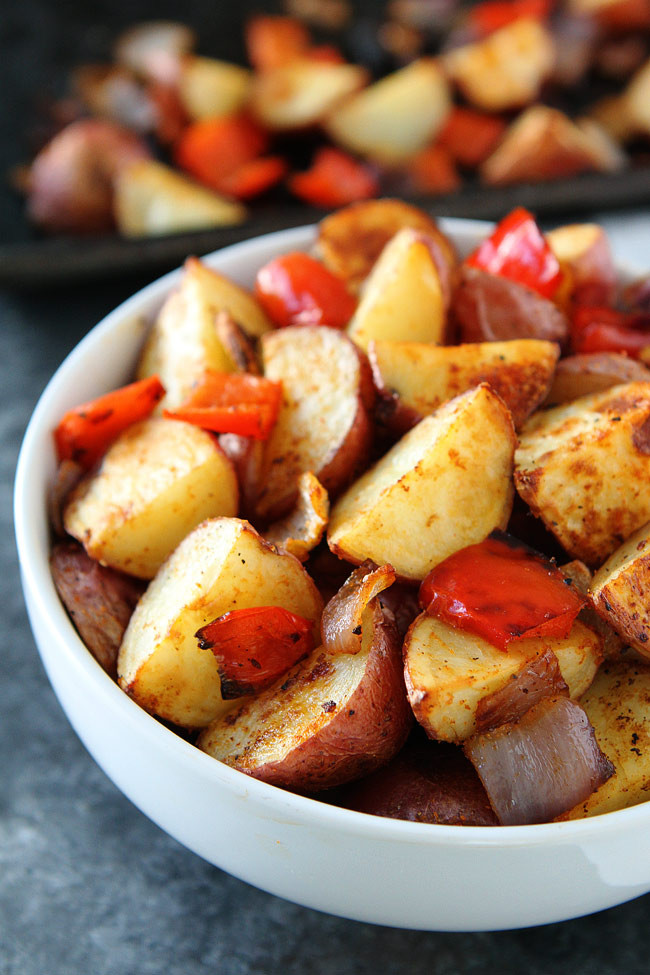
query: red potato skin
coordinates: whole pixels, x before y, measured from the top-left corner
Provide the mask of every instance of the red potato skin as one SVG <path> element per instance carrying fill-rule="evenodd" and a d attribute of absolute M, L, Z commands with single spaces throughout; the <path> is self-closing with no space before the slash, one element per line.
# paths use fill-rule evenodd
<path fill-rule="evenodd" d="M 423 823 L 465 826 L 497 826 L 498 820 L 490 805 L 486 792 L 475 770 L 460 748 L 447 743 L 431 741 L 420 735 L 416 729 L 405 746 L 389 764 L 366 777 L 347 786 L 337 798 L 337 804 L 367 814 Z"/>
<path fill-rule="evenodd" d="M 530 338 L 548 340 L 564 345 L 568 337 L 568 323 L 565 315 L 554 303 L 521 284 L 464 264 L 460 272 L 460 280 L 452 301 L 452 313 L 459 332 L 459 341 L 465 343 L 510 340 L 520 338 Z"/>
<path fill-rule="evenodd" d="M 50 559 L 52 574 L 58 594 L 87 648 L 113 680 L 117 677 L 116 665 L 118 652 L 125 630 L 136 604 L 145 586 L 135 579 L 101 564 L 88 556 L 82 546 L 72 542 L 60 542 L 53 548 Z"/>
<path fill-rule="evenodd" d="M 401 749 L 413 725 L 413 716 L 407 700 L 402 673 L 401 644 L 392 616 L 381 609 L 376 601 L 373 609 L 374 640 L 364 675 L 356 690 L 346 703 L 319 732 L 301 743 L 281 760 L 252 768 L 235 762 L 234 767 L 258 779 L 277 786 L 309 793 L 339 786 L 369 773 L 385 764 Z M 282 709 L 282 685 L 277 696 L 277 707 Z M 327 654 L 323 654 L 317 666 L 327 666 Z"/>
<path fill-rule="evenodd" d="M 150 154 L 145 144 L 137 135 L 114 123 L 98 119 L 82 119 L 67 126 L 41 151 L 32 164 L 29 177 L 28 211 L 31 220 L 49 232 L 93 233 L 112 229 L 114 224 L 113 207 L 113 180 L 122 167 L 135 160 L 149 158 Z"/>

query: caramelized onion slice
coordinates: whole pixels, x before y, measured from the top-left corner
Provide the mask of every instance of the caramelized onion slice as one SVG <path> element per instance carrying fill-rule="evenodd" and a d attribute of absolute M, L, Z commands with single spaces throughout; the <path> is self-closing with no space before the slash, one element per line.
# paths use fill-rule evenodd
<path fill-rule="evenodd" d="M 519 825 L 547 822 L 581 802 L 614 774 L 614 766 L 599 748 L 593 729 L 584 711 L 578 704 L 564 697 L 543 699 L 527 712 L 519 722 L 504 725 L 493 731 L 475 736 L 463 745 L 465 753 L 475 767 L 485 787 L 492 805 L 502 825 Z"/>
<path fill-rule="evenodd" d="M 298 479 L 298 497 L 293 510 L 284 518 L 274 523 L 263 533 L 265 539 L 283 550 L 292 554 L 302 562 L 306 561 L 311 551 L 320 543 L 329 520 L 329 497 L 326 490 L 312 472 L 304 472 Z"/>
<path fill-rule="evenodd" d="M 321 637 L 326 651 L 332 654 L 348 653 L 355 654 L 361 650 L 362 615 L 365 608 L 372 599 L 391 585 L 395 580 L 395 571 L 392 566 L 387 564 L 378 568 L 371 562 L 367 561 L 353 571 L 341 588 L 324 607 L 321 623 Z"/>
<path fill-rule="evenodd" d="M 569 689 L 562 676 L 557 658 L 552 650 L 548 649 L 532 660 L 512 677 L 505 686 L 479 700 L 476 712 L 477 732 L 483 733 L 506 723 L 517 721 L 532 707 L 545 697 L 569 696 Z"/>

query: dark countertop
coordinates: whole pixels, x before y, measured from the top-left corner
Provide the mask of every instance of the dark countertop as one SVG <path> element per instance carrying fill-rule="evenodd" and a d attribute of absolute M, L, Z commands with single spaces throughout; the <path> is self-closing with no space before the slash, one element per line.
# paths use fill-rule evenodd
<path fill-rule="evenodd" d="M 328 917 L 258 891 L 203 862 L 160 831 L 125 799 L 92 761 L 70 728 L 48 684 L 29 629 L 21 595 L 13 537 L 11 491 L 19 441 L 35 401 L 52 372 L 81 335 L 140 283 L 119 281 L 111 285 L 33 296 L 0 295 L 0 427 L 1 555 L 0 598 L 4 620 L 4 649 L 0 659 L 3 702 L 0 730 L 0 974 L 5 975 L 121 975 L 157 973 L 188 975 L 210 970 L 225 975 L 400 973 L 435 975 L 492 972 L 534 975 L 640 975 L 647 972 L 650 953 L 650 895 L 591 917 L 535 929 L 489 934 L 445 934 L 402 931 Z"/>

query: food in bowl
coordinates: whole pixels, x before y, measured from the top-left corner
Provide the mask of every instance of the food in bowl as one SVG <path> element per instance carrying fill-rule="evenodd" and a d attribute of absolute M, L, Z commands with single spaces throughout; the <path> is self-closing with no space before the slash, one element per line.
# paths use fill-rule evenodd
<path fill-rule="evenodd" d="M 630 307 L 614 307 L 619 288 L 603 234 L 580 226 L 543 238 L 530 214 L 516 210 L 459 263 L 450 240 L 421 213 L 414 231 L 410 207 L 378 200 L 341 211 L 322 223 L 315 256 L 299 252 L 273 256 L 258 269 L 254 293 L 192 259 L 150 328 L 133 383 L 68 412 L 55 428 L 59 457 L 54 524 L 68 536 L 53 547 L 52 568 L 59 592 L 92 652 L 140 707 L 174 726 L 206 753 L 254 778 L 355 809 L 435 824 L 526 824 L 595 814 L 643 801 L 649 776 L 643 752 L 649 734 L 646 611 L 638 593 L 643 584 L 650 512 L 640 489 L 649 463 L 644 432 L 650 408 L 650 374 L 644 365 L 642 288 L 621 291 Z M 373 261 L 359 228 L 373 224 Z M 360 287 L 358 269 L 366 260 L 369 272 Z"/>

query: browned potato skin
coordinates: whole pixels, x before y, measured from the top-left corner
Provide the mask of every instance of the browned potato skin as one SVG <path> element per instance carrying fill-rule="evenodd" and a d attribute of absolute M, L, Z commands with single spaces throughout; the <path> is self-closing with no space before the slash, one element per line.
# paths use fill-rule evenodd
<path fill-rule="evenodd" d="M 650 658 L 650 524 L 646 524 L 618 549 L 593 577 L 589 590 L 589 594 L 596 610 L 603 620 L 617 631 L 620 636 L 645 658 Z"/>
<path fill-rule="evenodd" d="M 454 246 L 438 227 L 434 220 L 418 208 L 399 200 L 387 199 L 360 202 L 338 210 L 321 221 L 316 247 L 319 257 L 328 268 L 344 279 L 351 290 L 357 292 L 388 241 L 400 230 L 407 227 L 423 232 L 437 244 L 440 257 L 436 264 L 443 283 L 450 280 L 452 272 L 458 262 Z"/>
<path fill-rule="evenodd" d="M 532 343 L 532 349 L 526 349 L 526 341 L 509 343 L 480 343 L 434 348 L 426 343 L 398 342 L 371 342 L 369 356 L 376 385 L 382 399 L 381 417 L 386 425 L 402 433 L 414 425 L 425 415 L 432 413 L 443 402 L 483 382 L 488 383 L 510 410 L 515 428 L 519 427 L 544 399 L 552 379 L 559 354 L 559 347 L 554 343 L 539 345 Z M 402 373 L 400 362 L 406 366 Z"/>
<path fill-rule="evenodd" d="M 365 612 L 371 614 L 374 633 L 366 667 L 356 688 L 340 709 L 333 707 L 331 720 L 321 720 L 331 702 L 318 700 L 319 681 L 331 670 L 331 657 L 320 648 L 271 688 L 205 730 L 198 740 L 199 747 L 237 769 L 260 780 L 282 787 L 307 792 L 314 792 L 344 784 L 369 773 L 387 762 L 403 745 L 414 721 L 407 701 L 402 675 L 400 641 L 392 618 L 383 612 L 376 598 Z M 302 687 L 310 687 L 310 714 L 306 722 L 305 737 L 300 743 L 277 760 L 255 764 L 255 742 L 265 736 L 264 709 L 290 716 L 293 694 Z M 228 754 L 219 748 L 219 738 L 240 721 L 246 722 L 253 708 L 261 724 L 259 731 L 238 754 Z M 282 741 L 278 740 L 278 750 L 282 752 Z"/>
<path fill-rule="evenodd" d="M 568 323 L 565 315 L 555 304 L 521 284 L 464 264 L 460 271 L 460 281 L 452 299 L 452 312 L 460 332 L 460 341 L 468 343 L 491 341 L 502 341 L 526 338 L 541 339 L 564 344 L 568 336 Z"/>
<path fill-rule="evenodd" d="M 73 542 L 60 542 L 53 548 L 50 559 L 51 570 L 56 589 L 82 639 L 91 653 L 106 672 L 115 680 L 117 675 L 117 655 L 127 625 L 144 587 L 134 578 L 102 565 L 89 557 L 81 546 Z"/>
<path fill-rule="evenodd" d="M 557 365 L 553 382 L 546 398 L 546 405 L 558 405 L 592 393 L 600 392 L 619 384 L 640 381 L 650 381 L 650 369 L 639 362 L 619 353 L 609 352 L 572 355 L 561 360 Z"/>
<path fill-rule="evenodd" d="M 465 826 L 498 826 L 498 820 L 490 805 L 487 795 L 474 768 L 459 747 L 426 739 L 414 732 L 405 746 L 388 765 L 345 788 L 336 803 L 360 812 L 402 820 L 435 824 Z"/>
<path fill-rule="evenodd" d="M 626 652 L 627 648 L 618 633 L 596 611 L 590 603 L 580 611 L 578 618 L 587 625 L 598 632 L 603 641 L 603 652 L 605 659 L 616 659 Z M 560 566 L 560 571 L 582 595 L 589 597 L 589 589 L 592 579 L 592 573 L 586 565 L 578 559 Z"/>

